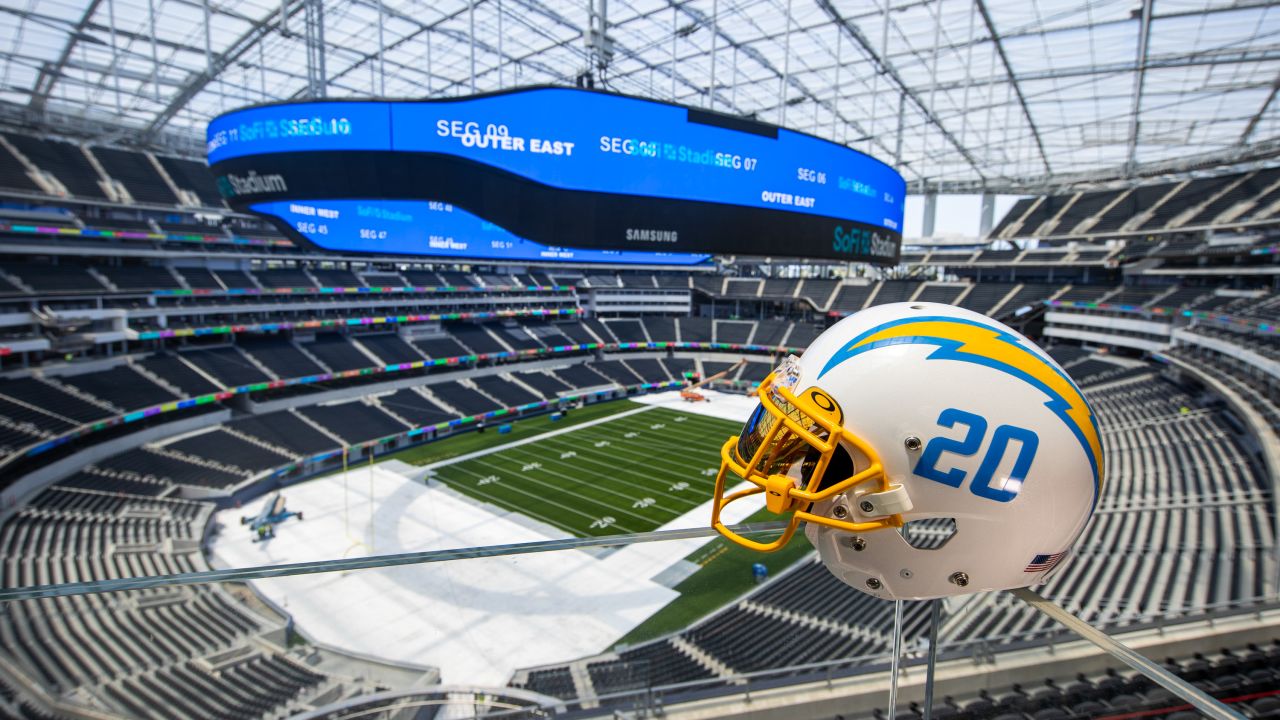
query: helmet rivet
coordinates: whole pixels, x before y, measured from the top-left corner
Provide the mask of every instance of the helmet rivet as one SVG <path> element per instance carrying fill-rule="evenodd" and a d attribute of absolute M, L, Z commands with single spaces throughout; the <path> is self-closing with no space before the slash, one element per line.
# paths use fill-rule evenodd
<path fill-rule="evenodd" d="M 868 500 L 864 500 L 859 503 L 859 508 L 865 513 L 870 513 L 874 512 L 875 508 L 874 504 Z"/>
<path fill-rule="evenodd" d="M 922 446 L 922 441 L 917 436 L 908 436 L 904 441 L 905 448 L 912 453 L 920 450 Z"/>
<path fill-rule="evenodd" d="M 856 551 L 860 552 L 864 550 L 867 544 L 865 540 L 861 537 L 854 537 L 851 541 L 851 547 Z"/>
<path fill-rule="evenodd" d="M 847 517 L 848 511 L 846 507 L 842 505 L 835 505 L 832 511 L 834 516 L 838 519 L 843 519 Z"/>
<path fill-rule="evenodd" d="M 909 579 L 914 575 L 908 568 L 903 568 L 900 572 L 900 576 L 905 579 Z"/>
<path fill-rule="evenodd" d="M 872 590 L 878 590 L 883 586 L 880 580 L 876 578 L 868 578 L 866 582 L 867 587 Z"/>
<path fill-rule="evenodd" d="M 959 571 L 954 573 L 949 577 L 949 581 L 961 587 L 966 587 L 969 583 L 969 577 L 966 572 Z"/>

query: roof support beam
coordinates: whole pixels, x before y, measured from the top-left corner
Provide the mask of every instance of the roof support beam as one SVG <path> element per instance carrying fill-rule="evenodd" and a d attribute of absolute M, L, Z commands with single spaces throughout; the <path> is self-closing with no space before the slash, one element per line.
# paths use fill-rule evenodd
<path fill-rule="evenodd" d="M 933 112 L 887 61 L 883 59 L 859 28 L 842 15 L 829 0 L 817 0 L 818 4 L 828 16 L 842 28 L 874 64 L 879 72 L 888 77 L 904 96 L 910 100 L 929 123 L 935 126 L 943 136 L 959 153 L 981 179 L 986 177 L 980 164 L 967 148 L 944 126 Z M 889 23 L 890 19 L 886 14 L 884 21 Z"/>
<path fill-rule="evenodd" d="M 238 38 L 222 53 L 213 55 L 211 65 L 202 72 L 196 73 L 183 89 L 173 96 L 165 107 L 141 133 L 144 140 L 152 137 L 165 126 L 169 121 L 226 68 L 237 61 L 265 37 L 277 28 L 291 15 L 299 11 L 308 0 L 290 0 L 285 7 L 278 12 L 274 10 Z"/>
<path fill-rule="evenodd" d="M 85 35 L 85 30 L 101 3 L 101 0 L 90 0 L 81 18 L 72 31 L 68 35 L 67 41 L 57 60 L 42 70 L 34 83 L 29 106 L 32 110 L 38 113 L 43 110 L 53 87 L 56 83 L 78 42 Z"/>
<path fill-rule="evenodd" d="M 975 0 L 978 10 L 991 37 L 995 48 L 1008 77 L 1040 154 L 1047 174 L 1051 174 L 1052 170 L 1038 129 L 1032 116 L 1012 66 L 1004 49 L 1003 43 L 987 8 L 984 0 Z"/>
<path fill-rule="evenodd" d="M 1242 49 L 1233 47 L 1202 51 L 1193 55 L 1181 54 L 1147 55 L 1145 70 L 1180 68 L 1212 65 L 1217 66 L 1280 61 L 1280 45 L 1264 45 Z M 1018 83 L 1092 76 L 1106 76 L 1134 72 L 1137 67 L 1134 61 L 1125 60 L 1117 63 L 1094 65 L 1081 65 L 1023 73 L 1012 78 Z M 981 87 L 1007 82 L 1007 77 L 990 77 L 967 82 L 962 80 L 938 83 L 937 90 L 951 90 L 966 87 Z M 925 85 L 922 90 L 931 89 Z M 819 71 L 825 68 L 814 68 Z"/>
<path fill-rule="evenodd" d="M 464 5 L 452 14 L 442 16 L 430 24 L 425 24 L 419 19 L 384 5 L 382 10 L 387 16 L 417 25 L 417 29 L 386 46 L 384 55 L 399 48 L 428 33 L 435 31 L 460 43 L 471 43 L 469 34 L 444 29 L 441 27 L 450 21 L 461 17 L 468 12 L 468 6 Z M 522 56 L 503 55 L 506 64 L 527 65 L 567 82 L 571 79 L 542 63 L 536 62 L 537 55 L 548 51 L 544 48 L 532 51 Z M 341 70 L 332 74 L 329 79 L 331 85 L 379 57 L 375 51 L 358 56 L 356 60 Z M 523 5 L 569 27 L 577 27 L 559 16 L 544 11 L 541 6 L 518 0 Z M 470 77 L 459 81 L 450 81 L 441 89 L 432 88 L 432 94 L 445 94 L 450 88 L 470 85 Z M 497 49 L 489 44 L 476 40 L 476 48 L 485 52 L 498 53 Z M 386 64 L 401 68 L 406 67 L 391 60 L 383 60 Z M 557 44 L 553 47 L 561 47 L 577 40 L 577 37 Z M 369 0 L 351 0 L 366 6 L 370 6 Z M 304 94 L 300 90 L 289 99 L 297 99 Z M 422 73 L 423 68 L 411 68 Z"/>
<path fill-rule="evenodd" d="M 1266 99 L 1260 108 L 1250 119 L 1246 127 L 1236 145 L 1245 145 L 1249 140 L 1256 128 L 1258 124 L 1264 116 L 1274 101 L 1280 89 L 1280 74 L 1277 74 L 1276 78 L 1273 80 L 1270 91 Z"/>
<path fill-rule="evenodd" d="M 998 36 L 1004 41 L 1028 38 L 1050 38 L 1056 35 L 1099 29 L 1107 29 L 1131 23 L 1134 18 L 1127 16 L 1094 22 L 1081 22 L 1043 27 L 1058 18 L 1080 13 L 1085 6 L 1081 4 L 1055 16 L 1050 16 L 1014 29 L 1007 29 Z M 1179 18 L 1212 16 L 1223 13 L 1236 12 L 1273 7 L 1273 0 L 1238 0 L 1230 4 L 1200 7 L 1193 10 L 1187 10 L 1152 13 L 1151 22 Z M 976 44 L 991 42 L 993 38 L 989 35 L 979 35 L 970 41 L 945 43 L 939 47 L 942 51 L 963 49 Z M 914 57 L 914 53 L 910 50 L 887 54 L 886 59 L 891 61 L 901 58 Z M 911 63 L 900 63 L 898 68 L 907 68 Z"/>
<path fill-rule="evenodd" d="M 1149 40 L 1154 0 L 1142 0 L 1140 15 L 1139 41 L 1137 55 L 1132 108 L 1130 114 L 1130 123 L 1127 159 L 1127 166 L 1132 169 L 1136 164 L 1138 139 L 1141 125 L 1140 116 L 1148 55 Z"/>

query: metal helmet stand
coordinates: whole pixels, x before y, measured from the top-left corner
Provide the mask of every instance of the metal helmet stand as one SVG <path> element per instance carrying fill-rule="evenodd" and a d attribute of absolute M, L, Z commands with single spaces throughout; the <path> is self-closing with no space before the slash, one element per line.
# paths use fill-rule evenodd
<path fill-rule="evenodd" d="M 1187 682 L 1161 665 L 1138 653 L 1107 634 L 1073 615 L 1057 604 L 1027 587 L 1008 591 L 1012 595 L 1135 670 L 1189 704 L 1206 716 L 1215 720 L 1245 720 L 1245 716 Z M 928 654 L 923 711 L 923 720 L 932 720 L 932 715 L 939 629 L 941 624 L 941 600 L 931 600 Z M 896 715 L 903 627 L 903 601 L 897 599 L 895 603 L 888 719 L 895 720 Z"/>

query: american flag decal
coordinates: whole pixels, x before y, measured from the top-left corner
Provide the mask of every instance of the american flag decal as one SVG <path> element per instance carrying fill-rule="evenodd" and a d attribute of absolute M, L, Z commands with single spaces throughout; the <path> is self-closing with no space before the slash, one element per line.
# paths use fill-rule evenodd
<path fill-rule="evenodd" d="M 1024 572 L 1035 573 L 1046 571 L 1051 569 L 1056 566 L 1061 559 L 1066 556 L 1067 551 L 1054 554 L 1044 554 L 1036 555 L 1030 563 L 1026 567 Z"/>

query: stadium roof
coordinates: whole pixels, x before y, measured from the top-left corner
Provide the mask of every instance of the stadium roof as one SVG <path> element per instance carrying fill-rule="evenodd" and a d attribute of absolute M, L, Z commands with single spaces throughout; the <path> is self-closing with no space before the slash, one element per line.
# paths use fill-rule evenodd
<path fill-rule="evenodd" d="M 949 192 L 981 188 L 1013 192 L 1048 184 L 1128 178 L 1255 161 L 1280 152 L 1280 10 L 1262 1 L 1198 2 L 1187 0 L 887 0 L 886 4 L 801 0 L 277 0 L 5 0 L 0 6 L 0 100 L 5 117 L 57 133 L 96 132 L 101 141 L 152 144 L 182 139 L 197 148 L 209 117 L 246 104 L 312 96 L 446 97 L 526 84 L 571 84 L 592 68 L 597 87 L 748 115 L 845 142 L 898 166 L 917 191 L 927 184 Z M 601 70 L 602 53 L 588 46 L 594 3 L 606 12 L 612 56 Z"/>

